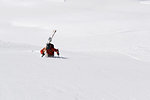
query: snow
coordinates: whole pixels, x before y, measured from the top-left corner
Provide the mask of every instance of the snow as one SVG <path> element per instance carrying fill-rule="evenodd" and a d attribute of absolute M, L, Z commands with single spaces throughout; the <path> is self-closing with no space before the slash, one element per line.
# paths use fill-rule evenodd
<path fill-rule="evenodd" d="M 150 65 L 150 28 L 149 30 L 150 22 L 150 5 L 148 5 L 149 0 L 73 0 L 42 0 L 44 1 L 36 0 L 0 0 L 0 9 L 1 13 L 0 20 L 0 100 L 75 100 L 150 100 L 150 82 L 149 75 Z M 49 36 L 55 28 L 57 31 L 52 42 L 56 45 L 54 46 L 59 49 L 61 58 L 51 58 L 41 57 L 40 51 L 45 45 Z"/>
<path fill-rule="evenodd" d="M 150 0 L 141 0 L 141 4 L 150 4 Z"/>
<path fill-rule="evenodd" d="M 40 58 L 38 53 L 29 51 L 9 51 L 1 53 L 1 59 L 4 59 L 0 62 L 1 68 L 0 76 L 1 82 L 0 81 L 1 91 L 1 97 L 0 95 L 1 100 L 40 100 L 44 99 L 47 100 L 52 99 L 57 100 L 61 99 L 74 100 L 92 100 L 90 99 L 97 100 L 132 100 L 136 97 L 136 100 L 140 100 L 144 98 L 145 100 L 149 100 L 149 88 L 150 90 L 149 81 L 149 64 L 143 63 L 130 58 L 130 57 L 119 54 L 111 53 L 101 53 L 97 55 L 93 54 L 80 53 L 68 52 L 63 52 L 67 59 L 52 58 Z"/>

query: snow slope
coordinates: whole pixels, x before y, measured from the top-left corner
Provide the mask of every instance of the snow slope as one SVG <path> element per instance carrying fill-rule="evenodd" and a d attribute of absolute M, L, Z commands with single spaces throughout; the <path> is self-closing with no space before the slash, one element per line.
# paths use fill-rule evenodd
<path fill-rule="evenodd" d="M 107 53 L 109 52 L 98 54 L 99 55 L 92 54 L 68 52 L 63 52 L 63 53 L 67 59 L 51 58 L 40 58 L 38 53 L 34 53 L 30 51 L 7 51 L 9 52 L 4 52 L 0 54 L 0 59 L 4 59 L 0 63 L 1 67 L 0 68 L 0 81 L 1 79 L 0 86 L 0 99 L 3 100 L 45 100 L 51 100 L 49 99 L 58 100 L 62 99 L 65 100 L 118 100 L 149 100 L 150 83 L 149 76 L 149 64 L 139 62 L 130 58 L 130 57 L 119 54 L 113 53 Z"/>
<path fill-rule="evenodd" d="M 96 55 L 92 54 L 85 54 L 70 52 L 63 52 L 67 59 L 48 58 L 50 59 L 45 58 L 41 59 L 38 53 L 33 53 L 28 51 L 26 52 L 22 51 L 18 52 L 13 52 L 9 51 L 6 53 L 1 53 L 1 58 L 4 61 L 0 62 L 1 68 L 1 84 L 0 82 L 1 90 L 1 100 L 40 100 L 44 99 L 47 100 L 51 99 L 56 100 L 62 99 L 73 100 L 103 100 L 140 100 L 144 98 L 144 100 L 149 100 L 149 64 L 144 63 L 134 60 L 129 57 L 120 54 L 110 53 L 104 53 Z"/>
<path fill-rule="evenodd" d="M 150 63 L 150 28 L 149 30 L 150 22 L 150 5 L 143 3 L 148 1 L 132 0 L 64 0 L 42 0 L 44 1 L 36 0 L 0 0 L 0 10 L 1 14 L 0 19 L 0 100 L 68 100 L 150 100 L 150 81 L 149 77 Z M 57 29 L 57 32 L 53 40 L 56 48 L 59 48 L 61 56 L 66 59 L 58 58 L 41 58 L 39 52 L 46 42 L 53 29 Z"/>
<path fill-rule="evenodd" d="M 80 0 L 82 1 L 76 0 L 67 0 L 64 2 L 57 2 L 49 0 L 45 0 L 41 2 L 33 0 L 29 0 L 25 1 L 17 0 L 1 0 L 0 7 L 1 14 L 0 19 L 0 40 L 14 42 L 24 43 L 43 46 L 53 29 L 57 29 L 58 31 L 53 41 L 59 48 L 71 51 L 110 51 L 117 52 L 133 56 L 144 61 L 149 61 L 150 57 L 150 46 L 149 37 L 150 39 L 149 30 L 149 23 L 150 11 L 149 13 L 150 6 L 148 5 L 141 4 L 139 0 L 87 0 Z M 20 3 L 26 4 L 23 2 L 29 2 L 33 4 L 30 5 L 22 6 Z"/>

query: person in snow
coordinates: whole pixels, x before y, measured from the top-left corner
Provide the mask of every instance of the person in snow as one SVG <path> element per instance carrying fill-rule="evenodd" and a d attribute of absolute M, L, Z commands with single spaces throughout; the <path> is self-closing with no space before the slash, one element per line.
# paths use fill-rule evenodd
<path fill-rule="evenodd" d="M 49 38 L 49 42 L 45 45 L 47 46 L 45 47 L 40 51 L 42 55 L 42 58 L 45 54 L 47 57 L 54 57 L 54 52 L 56 52 L 59 57 L 59 50 L 54 48 L 54 46 L 51 42 L 52 40 L 53 39 Z"/>

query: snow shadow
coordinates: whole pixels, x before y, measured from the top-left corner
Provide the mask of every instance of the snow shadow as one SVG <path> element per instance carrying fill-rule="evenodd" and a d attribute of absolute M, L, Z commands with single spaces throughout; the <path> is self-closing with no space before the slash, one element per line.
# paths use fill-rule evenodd
<path fill-rule="evenodd" d="M 67 59 L 69 58 L 65 57 L 60 56 L 62 57 L 58 56 L 53 56 L 55 57 L 45 57 L 47 58 L 58 59 Z"/>

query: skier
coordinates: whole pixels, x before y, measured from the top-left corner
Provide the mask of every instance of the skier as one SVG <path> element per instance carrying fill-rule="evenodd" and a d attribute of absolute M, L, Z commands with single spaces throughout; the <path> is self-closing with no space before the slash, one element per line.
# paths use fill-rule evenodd
<path fill-rule="evenodd" d="M 46 45 L 46 47 L 45 47 L 40 51 L 42 55 L 42 58 L 45 54 L 46 51 L 46 56 L 49 57 L 54 57 L 54 52 L 56 52 L 59 57 L 59 50 L 54 48 L 54 46 L 51 42 L 52 40 L 51 36 L 48 40 L 48 43 Z"/>
<path fill-rule="evenodd" d="M 54 57 L 54 52 L 56 52 L 59 57 L 59 50 L 54 48 L 54 45 L 51 43 L 47 43 L 45 48 L 44 48 L 40 51 L 42 55 L 42 58 L 45 54 L 46 51 L 46 56 L 49 57 Z"/>

